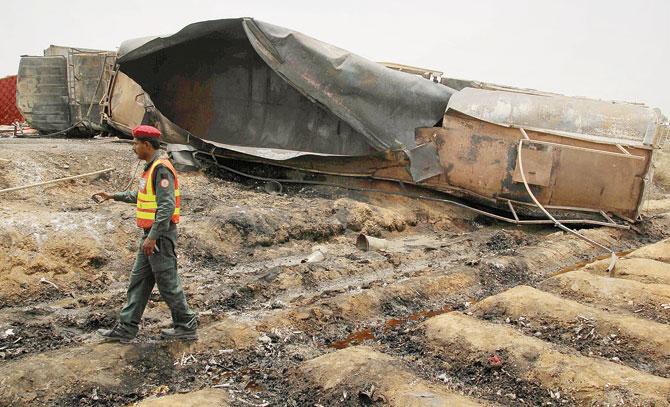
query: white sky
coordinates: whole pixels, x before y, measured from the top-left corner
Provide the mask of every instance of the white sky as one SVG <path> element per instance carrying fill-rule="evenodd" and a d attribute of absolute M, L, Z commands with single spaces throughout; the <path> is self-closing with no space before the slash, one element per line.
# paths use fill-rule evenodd
<path fill-rule="evenodd" d="M 448 76 L 599 98 L 642 102 L 662 109 L 667 117 L 670 113 L 670 0 L 605 1 L 569 0 L 485 0 L 424 2 L 418 1 L 300 1 L 296 0 L 260 1 L 220 0 L 102 1 L 4 0 L 0 3 L 2 14 L 0 53 L 0 77 L 16 73 L 20 54 L 39 55 L 51 44 L 115 50 L 122 41 L 136 37 L 173 33 L 190 23 L 204 20 L 248 16 L 296 30 L 376 61 L 389 61 L 435 69 Z"/>

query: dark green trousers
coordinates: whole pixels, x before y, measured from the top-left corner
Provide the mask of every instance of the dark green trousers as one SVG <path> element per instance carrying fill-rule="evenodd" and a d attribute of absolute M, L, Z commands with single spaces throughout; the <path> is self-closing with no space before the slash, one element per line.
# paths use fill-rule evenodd
<path fill-rule="evenodd" d="M 177 261 L 175 252 L 177 233 L 176 225 L 172 224 L 169 231 L 157 239 L 157 247 L 159 251 L 150 256 L 144 254 L 142 248 L 146 235 L 140 239 L 138 252 L 135 263 L 130 275 L 127 293 L 127 303 L 120 313 L 120 324 L 129 333 L 133 335 L 137 334 L 140 321 L 155 283 L 158 287 L 159 293 L 170 309 L 174 327 L 181 327 L 191 331 L 197 328 L 196 315 L 188 306 L 179 276 L 177 272 Z"/>

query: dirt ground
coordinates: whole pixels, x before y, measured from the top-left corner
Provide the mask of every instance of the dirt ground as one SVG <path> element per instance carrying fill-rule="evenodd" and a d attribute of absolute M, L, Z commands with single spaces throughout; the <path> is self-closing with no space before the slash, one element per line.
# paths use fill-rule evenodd
<path fill-rule="evenodd" d="M 162 341 L 159 330 L 170 325 L 169 311 L 156 290 L 152 295 L 137 339 L 129 344 L 102 343 L 95 330 L 112 326 L 125 299 L 125 288 L 140 234 L 134 224 L 134 207 L 117 202 L 94 203 L 90 196 L 99 190 L 120 191 L 128 186 L 138 166 L 128 142 L 112 139 L 74 140 L 0 139 L 0 175 L 0 189 L 108 168 L 115 170 L 103 175 L 0 195 L 0 405 L 17 406 L 203 406 L 335 406 L 384 405 L 407 406 L 475 405 L 670 405 L 670 240 L 670 158 L 663 151 L 657 164 L 656 180 L 642 220 L 634 229 L 587 228 L 582 233 L 617 250 L 621 258 L 614 273 L 608 275 L 602 250 L 550 226 L 518 227 L 497 223 L 449 205 L 375 193 L 354 192 L 336 188 L 292 186 L 280 194 L 266 192 L 263 185 L 212 169 L 180 174 L 183 208 L 178 251 L 180 271 L 191 307 L 199 313 L 200 337 L 196 342 Z M 393 244 L 384 251 L 362 251 L 354 245 L 360 232 L 390 240 Z M 318 250 L 324 259 L 314 262 L 306 260 Z"/>

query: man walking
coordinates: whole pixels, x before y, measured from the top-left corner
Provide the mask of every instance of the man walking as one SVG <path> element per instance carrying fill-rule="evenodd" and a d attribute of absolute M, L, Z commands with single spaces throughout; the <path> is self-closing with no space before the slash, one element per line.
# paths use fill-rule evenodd
<path fill-rule="evenodd" d="M 101 192 L 94 194 L 104 201 L 109 199 L 136 204 L 136 223 L 144 232 L 130 277 L 127 293 L 127 303 L 120 313 L 119 323 L 111 329 L 99 330 L 98 333 L 110 341 L 130 341 L 137 335 L 140 321 L 154 285 L 157 285 L 161 296 L 170 308 L 174 328 L 161 330 L 162 338 L 187 339 L 197 339 L 197 323 L 195 314 L 188 306 L 177 270 L 176 252 L 177 227 L 180 217 L 180 189 L 176 171 L 168 159 L 160 158 L 160 131 L 152 126 L 142 125 L 133 129 L 133 150 L 139 159 L 146 161 L 143 174 L 139 181 L 139 188 L 137 192 L 123 192 L 112 194 Z"/>

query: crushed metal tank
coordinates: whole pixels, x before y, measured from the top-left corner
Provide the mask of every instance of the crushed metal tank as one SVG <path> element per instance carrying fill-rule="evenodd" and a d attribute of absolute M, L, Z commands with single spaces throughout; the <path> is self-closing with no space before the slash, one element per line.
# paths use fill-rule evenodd
<path fill-rule="evenodd" d="M 552 223 L 538 218 L 547 210 L 567 222 L 616 225 L 613 215 L 632 222 L 637 218 L 653 173 L 652 156 L 670 134 L 667 119 L 656 109 L 638 104 L 595 100 L 442 77 L 442 73 L 389 63 L 379 64 L 294 31 L 250 18 L 207 21 L 190 25 L 172 36 L 135 39 L 121 45 L 117 68 L 109 88 L 105 117 L 109 125 L 126 132 L 136 124 L 151 123 L 160 127 L 169 142 L 191 145 L 201 157 L 222 157 L 281 166 L 312 172 L 396 182 L 448 194 L 488 208 L 498 214 L 484 213 L 514 223 Z"/>

